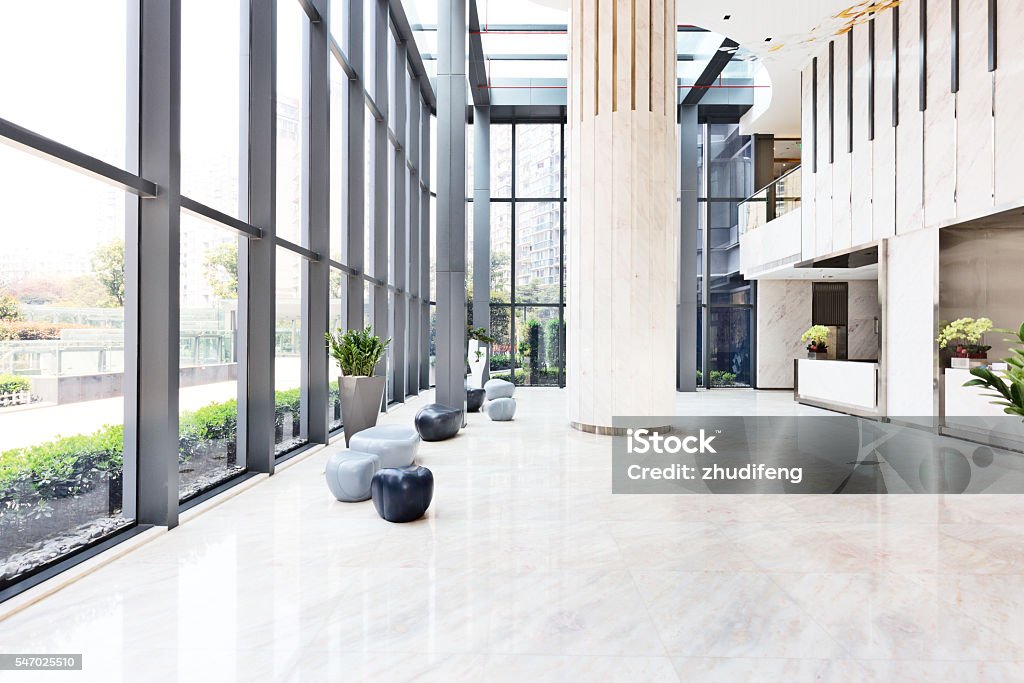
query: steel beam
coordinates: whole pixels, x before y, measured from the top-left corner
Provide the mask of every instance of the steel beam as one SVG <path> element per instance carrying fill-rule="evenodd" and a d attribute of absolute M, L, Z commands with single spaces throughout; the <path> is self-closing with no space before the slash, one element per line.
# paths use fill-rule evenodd
<path fill-rule="evenodd" d="M 420 241 L 420 216 L 421 204 L 420 171 L 422 164 L 420 157 L 420 113 L 423 108 L 420 102 L 419 85 L 415 76 L 408 83 L 409 111 L 407 149 L 410 172 L 407 193 L 409 203 L 407 228 L 408 236 L 408 285 L 410 296 L 408 307 L 408 336 L 406 372 L 407 395 L 419 394 L 419 378 L 421 318 L 421 304 L 423 295 L 420 280 L 420 260 L 421 250 L 429 249 L 429 245 L 422 245 Z"/>
<path fill-rule="evenodd" d="M 0 141 L 34 155 L 44 157 L 74 171 L 79 172 L 126 191 L 144 198 L 152 198 L 158 195 L 158 187 L 155 183 L 70 147 L 27 129 L 0 117 Z"/>
<path fill-rule="evenodd" d="M 126 376 L 126 401 L 135 405 L 125 413 L 129 416 L 125 437 L 125 489 L 138 491 L 134 512 L 138 523 L 172 527 L 178 524 L 178 451 L 180 176 L 180 0 L 141 0 L 139 6 L 139 100 L 137 163 L 139 175 L 156 183 L 162 189 L 154 199 L 136 200 L 137 230 L 129 230 L 126 246 L 128 261 L 133 265 L 128 275 L 129 308 L 137 311 L 137 344 L 126 343 L 126 368 L 132 368 Z"/>
<path fill-rule="evenodd" d="M 304 82 L 303 95 L 308 114 L 303 129 L 302 189 L 303 193 L 302 230 L 310 251 L 320 254 L 330 254 L 329 212 L 330 208 L 330 50 L 329 39 L 329 0 L 309 0 L 321 21 L 304 23 Z M 325 335 L 328 329 L 330 310 L 330 266 L 326 259 L 303 259 L 302 277 L 306 299 L 303 309 L 304 354 L 306 374 L 302 397 L 305 431 L 304 435 L 313 443 L 327 444 L 329 436 L 328 396 L 330 381 L 328 359 L 325 347 Z"/>
<path fill-rule="evenodd" d="M 388 157 L 391 153 L 388 135 L 388 49 L 387 42 L 390 38 L 388 26 L 388 0 L 374 0 L 369 35 L 372 41 L 370 53 L 374 61 L 374 65 L 364 65 L 364 73 L 373 77 L 372 93 L 380 116 L 374 120 L 372 142 L 370 188 L 369 197 L 371 213 L 369 229 L 370 248 L 368 270 L 372 276 L 382 283 L 386 283 L 388 276 L 389 203 L 388 190 Z M 375 334 L 383 339 L 389 337 L 388 304 L 388 291 L 386 285 L 374 284 L 371 300 L 372 314 L 371 323 Z M 377 372 L 387 374 L 387 359 L 382 359 Z"/>
<path fill-rule="evenodd" d="M 680 219 L 677 348 L 677 391 L 686 392 L 696 391 L 696 342 L 698 337 L 697 322 L 697 236 L 699 220 L 699 204 L 700 180 L 698 172 L 698 139 L 700 132 L 698 121 L 698 107 L 694 105 L 680 106 Z"/>
<path fill-rule="evenodd" d="M 420 170 L 421 182 L 420 223 L 420 242 L 422 246 L 420 254 L 420 290 L 422 294 L 420 349 L 420 390 L 429 389 L 430 356 L 429 351 L 431 329 L 430 320 L 430 304 L 432 297 L 430 286 L 430 257 L 432 248 L 430 238 L 430 189 L 432 180 L 431 171 L 431 158 L 430 111 L 425 102 L 421 109 L 421 150 L 420 157 L 422 161 Z"/>
<path fill-rule="evenodd" d="M 360 275 L 364 272 L 365 209 L 364 201 L 365 177 L 365 100 L 362 81 L 350 76 L 347 95 L 348 112 L 347 123 L 348 156 L 347 161 L 347 210 L 345 236 L 347 243 L 347 265 Z M 363 74 L 363 0 L 350 0 L 343 3 L 348 14 L 345 24 L 348 33 L 347 40 L 349 62 L 355 74 Z M 358 276 L 351 276 L 346 279 L 346 306 L 345 317 L 347 329 L 351 330 L 364 328 L 364 280 Z"/>
<path fill-rule="evenodd" d="M 491 249 L 490 238 L 491 234 L 490 147 L 490 108 L 485 106 L 476 106 L 474 112 L 473 244 L 473 297 L 472 306 L 474 327 L 484 327 L 490 334 L 490 261 Z M 488 380 L 489 370 L 485 366 L 483 376 L 484 381 Z"/>
<path fill-rule="evenodd" d="M 490 104 L 490 92 L 487 87 L 488 82 L 485 55 L 483 51 L 480 25 L 476 0 L 467 0 L 469 16 L 468 21 L 469 34 L 468 41 L 469 56 L 468 71 L 472 101 L 475 106 L 486 106 Z"/>
<path fill-rule="evenodd" d="M 272 473 L 274 468 L 274 380 L 275 350 L 276 186 L 276 80 L 274 71 L 276 8 L 275 0 L 253 0 L 243 4 L 242 46 L 248 46 L 248 60 L 242 65 L 247 72 L 241 80 L 241 139 L 245 142 L 241 176 L 240 213 L 248 223 L 262 231 L 263 240 L 240 240 L 238 264 L 239 302 L 244 308 L 239 321 L 239 406 L 238 451 L 244 453 L 246 466 L 251 472 Z"/>
<path fill-rule="evenodd" d="M 394 222 L 394 287 L 402 293 L 395 293 L 392 326 L 392 361 L 394 388 L 392 397 L 395 402 L 404 402 L 407 393 L 406 366 L 409 297 L 408 292 L 408 206 L 407 195 L 409 184 L 409 171 L 406 161 L 406 137 L 408 84 L 406 64 L 408 59 L 405 43 L 398 43 L 396 50 L 395 81 L 392 85 L 395 93 L 395 110 L 390 112 L 397 144 L 395 153 L 393 210 Z"/>
<path fill-rule="evenodd" d="M 438 96 L 438 130 L 437 167 L 444 170 L 438 177 L 437 192 L 436 282 L 437 290 L 436 359 L 435 370 L 437 403 L 464 410 L 466 396 L 465 381 L 466 289 L 466 115 L 468 101 L 466 71 L 466 43 L 467 33 L 466 0 L 438 0 L 439 22 L 438 43 L 439 53 L 437 82 Z"/>
<path fill-rule="evenodd" d="M 739 46 L 735 41 L 726 38 L 716 52 L 708 62 L 702 72 L 683 99 L 682 104 L 688 106 L 697 105 L 704 96 L 709 88 L 720 76 L 724 68 L 731 61 L 733 54 Z"/>

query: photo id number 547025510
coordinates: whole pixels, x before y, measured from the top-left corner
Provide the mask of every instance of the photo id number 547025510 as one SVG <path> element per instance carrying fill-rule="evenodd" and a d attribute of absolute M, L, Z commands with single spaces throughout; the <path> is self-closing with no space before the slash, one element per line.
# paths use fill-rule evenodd
<path fill-rule="evenodd" d="M 15 671 L 82 670 L 82 654 L 0 654 L 0 671 Z"/>

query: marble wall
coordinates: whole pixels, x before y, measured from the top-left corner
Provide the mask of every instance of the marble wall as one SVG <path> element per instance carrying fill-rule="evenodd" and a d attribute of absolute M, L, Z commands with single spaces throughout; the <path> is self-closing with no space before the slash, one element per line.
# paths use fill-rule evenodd
<path fill-rule="evenodd" d="M 1024 259 L 1024 219 L 1015 227 L 1005 227 L 993 229 L 951 228 L 940 231 L 940 276 L 939 321 L 949 321 L 964 317 L 989 317 L 997 328 L 1017 331 L 1024 320 L 1024 299 L 1020 294 L 1019 275 L 1020 265 Z M 1010 355 L 1011 344 L 1006 341 L 1007 333 L 993 332 L 986 335 L 986 343 L 992 346 L 988 358 L 997 359 Z"/>
<path fill-rule="evenodd" d="M 1024 191 L 1024 166 L 1020 163 L 1024 156 L 1024 127 L 1020 119 L 1021 104 L 1024 100 L 1024 41 L 1020 40 L 1024 33 L 1024 2 L 1000 0 L 998 7 L 997 41 L 998 47 L 998 67 L 994 73 L 994 119 L 994 199 L 997 206 L 1017 206 Z"/>
<path fill-rule="evenodd" d="M 1024 97 L 1024 2 L 997 0 L 997 69 L 989 71 L 989 0 L 959 0 L 959 80 L 953 84 L 952 4 L 947 0 L 901 0 L 897 13 L 889 7 L 873 15 L 873 63 L 870 22 L 864 20 L 833 40 L 836 96 L 833 121 L 828 121 L 828 46 L 817 52 L 818 122 L 814 131 L 807 111 L 812 99 L 809 67 L 803 71 L 803 139 L 818 139 L 818 169 L 813 173 L 806 158 L 803 230 L 804 258 L 821 256 L 927 227 L 941 227 L 1024 205 L 1024 129 L 1018 117 Z M 852 40 L 852 153 L 847 153 L 847 44 Z M 927 7 L 924 109 L 921 98 L 921 7 Z M 830 164 L 827 141 L 830 129 L 835 135 L 834 155 Z M 899 77 L 895 113 L 893 117 L 893 79 Z M 874 136 L 868 134 L 873 120 Z"/>
<path fill-rule="evenodd" d="M 878 282 L 874 280 L 849 281 L 848 320 L 848 358 L 852 360 L 877 360 L 879 356 L 879 338 L 876 332 L 875 320 L 880 318 L 881 312 L 878 295 Z"/>
<path fill-rule="evenodd" d="M 935 414 L 935 363 L 934 358 L 936 326 L 934 307 L 937 297 L 938 229 L 922 229 L 887 241 L 887 256 L 886 263 L 888 283 L 886 301 L 887 308 L 884 329 L 886 349 L 886 378 L 887 412 L 889 416 L 900 417 L 930 416 Z"/>
<path fill-rule="evenodd" d="M 811 324 L 812 308 L 812 282 L 804 280 L 759 280 L 757 290 L 757 385 L 759 389 L 793 389 L 793 360 L 807 355 L 805 345 L 799 338 Z"/>

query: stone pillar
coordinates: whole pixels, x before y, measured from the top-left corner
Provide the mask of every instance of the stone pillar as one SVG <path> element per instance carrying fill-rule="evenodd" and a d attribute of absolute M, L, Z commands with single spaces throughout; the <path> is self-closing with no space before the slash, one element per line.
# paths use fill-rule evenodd
<path fill-rule="evenodd" d="M 571 21 L 569 129 L 570 145 L 569 191 L 567 348 L 569 419 L 574 427 L 589 431 L 610 431 L 613 416 L 653 416 L 674 414 L 677 262 L 676 249 L 676 89 L 675 5 L 663 0 L 573 0 Z"/>

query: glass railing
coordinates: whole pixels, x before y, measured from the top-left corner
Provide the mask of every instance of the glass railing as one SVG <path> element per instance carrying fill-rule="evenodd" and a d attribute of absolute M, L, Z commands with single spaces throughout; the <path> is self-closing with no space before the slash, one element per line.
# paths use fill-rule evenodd
<path fill-rule="evenodd" d="M 802 168 L 798 166 L 793 169 L 749 197 L 738 205 L 740 234 L 744 234 L 788 213 L 800 207 L 801 198 Z"/>

